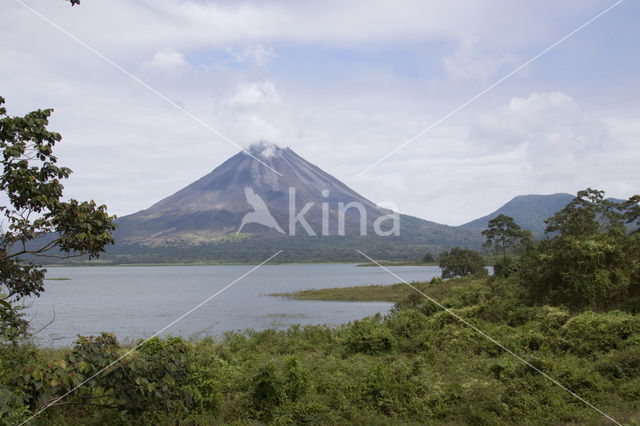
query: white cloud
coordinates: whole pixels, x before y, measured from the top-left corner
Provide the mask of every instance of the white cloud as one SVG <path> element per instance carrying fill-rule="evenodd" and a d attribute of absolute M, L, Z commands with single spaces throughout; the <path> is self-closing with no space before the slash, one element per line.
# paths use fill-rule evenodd
<path fill-rule="evenodd" d="M 231 107 L 248 108 L 264 105 L 272 105 L 280 102 L 280 98 L 274 84 L 268 81 L 257 81 L 255 82 L 238 84 L 235 92 L 226 103 Z"/>
<path fill-rule="evenodd" d="M 244 82 L 236 85 L 235 90 L 217 102 L 214 113 L 215 121 L 221 125 L 221 130 L 233 140 L 244 146 L 263 141 L 275 143 L 279 145 L 286 145 L 285 139 L 291 132 L 290 124 L 292 119 L 288 116 L 290 111 L 288 106 L 284 104 L 273 81 L 261 81 Z"/>
<path fill-rule="evenodd" d="M 483 51 L 478 47 L 478 38 L 473 36 L 464 39 L 456 52 L 443 58 L 443 65 L 448 74 L 454 79 L 459 80 L 475 79 L 476 80 L 485 81 L 496 74 L 500 70 L 507 65 L 513 66 L 516 62 L 517 58 L 513 55 L 506 53 L 499 55 L 492 53 L 493 48 Z"/>
<path fill-rule="evenodd" d="M 260 67 L 265 67 L 277 56 L 274 49 L 271 47 L 266 47 L 260 44 L 249 45 L 239 49 L 227 49 L 227 52 L 239 62 L 250 62 Z"/>
<path fill-rule="evenodd" d="M 526 163 L 522 166 L 528 168 L 531 174 L 538 176 L 551 177 L 555 180 L 566 179 L 577 179 L 593 173 L 594 162 L 602 156 L 603 147 L 613 142 L 609 130 L 599 117 L 586 113 L 582 107 L 567 94 L 560 92 L 541 93 L 535 92 L 526 97 L 513 97 L 507 106 L 492 114 L 487 114 L 480 117 L 470 136 L 473 140 L 486 144 L 489 149 L 512 149 L 521 145 L 526 151 Z"/>
<path fill-rule="evenodd" d="M 637 78 L 621 81 L 613 69 L 585 69 L 586 59 L 600 59 L 603 67 L 618 58 L 627 70 L 636 65 L 636 45 L 625 46 L 607 23 L 620 17 L 627 3 L 581 32 L 520 74 L 377 166 L 360 179 L 355 174 L 477 93 L 479 83 L 511 68 L 510 58 L 528 59 L 605 7 L 601 0 L 570 0 L 566 2 L 444 1 L 359 2 L 353 1 L 306 2 L 170 0 L 87 2 L 74 9 L 50 0 L 31 0 L 30 5 L 128 70 L 137 71 L 150 85 L 241 146 L 264 139 L 292 149 L 373 200 L 395 202 L 402 212 L 455 225 L 489 212 L 519 193 L 572 192 L 590 185 L 610 190 L 612 195 L 622 197 L 640 191 L 637 182 L 640 130 L 635 93 Z M 56 150 L 62 163 L 76 171 L 66 186 L 69 195 L 106 202 L 113 212 L 123 215 L 145 207 L 207 173 L 238 150 L 13 2 L 1 2 L 0 27 L 6 30 L 0 41 L 0 77 L 10 113 L 16 114 L 40 107 L 56 107 L 51 129 L 62 132 L 64 140 Z M 601 113 L 600 100 L 616 106 L 621 91 L 633 99 L 623 110 Z"/>
<path fill-rule="evenodd" d="M 279 127 L 270 120 L 260 115 L 261 114 L 250 113 L 237 116 L 234 123 L 236 127 L 242 129 L 243 140 L 251 143 L 261 141 L 281 141 L 283 134 Z"/>
<path fill-rule="evenodd" d="M 369 0 L 364 7 L 361 1 L 329 0 L 321 3 L 309 2 L 241 1 L 237 2 L 190 0 L 144 0 L 137 2 L 114 0 L 107 2 L 86 2 L 73 10 L 48 0 L 33 0 L 30 5 L 46 16 L 72 30 L 80 39 L 98 41 L 99 46 L 113 52 L 120 50 L 120 54 L 128 54 L 170 45 L 177 49 L 218 48 L 242 45 L 258 47 L 254 54 L 271 56 L 270 47 L 261 52 L 259 47 L 292 40 L 298 43 L 340 47 L 392 45 L 396 43 L 420 44 L 426 40 L 463 41 L 471 34 L 497 49 L 524 43 L 536 45 L 542 35 L 549 34 L 564 25 L 562 18 L 575 15 L 584 10 L 595 10 L 603 3 L 596 0 L 572 0 L 559 4 L 550 0 L 542 2 L 517 4 L 503 0 L 488 0 L 484 2 L 474 2 L 462 0 L 401 0 L 391 3 L 384 0 Z M 19 16 L 36 19 L 18 5 L 3 5 L 12 17 Z"/>
<path fill-rule="evenodd" d="M 165 71 L 173 71 L 188 68 L 189 64 L 185 58 L 184 54 L 175 50 L 171 46 L 157 51 L 153 56 L 152 59 L 144 63 L 142 67 L 153 69 L 157 69 Z"/>
<path fill-rule="evenodd" d="M 504 105 L 487 110 L 471 124 L 442 125 L 422 139 L 408 146 L 370 172 L 356 179 L 346 179 L 348 183 L 372 198 L 392 200 L 400 206 L 402 212 L 450 224 L 460 224 L 489 213 L 518 194 L 567 192 L 572 194 L 581 189 L 592 187 L 606 190 L 609 195 L 622 198 L 640 192 L 640 185 L 635 178 L 640 149 L 636 141 L 640 138 L 640 116 L 634 115 L 606 117 L 590 112 L 581 104 L 564 92 L 535 92 L 523 97 L 513 97 Z M 362 154 L 352 153 L 348 158 L 356 158 Z"/>

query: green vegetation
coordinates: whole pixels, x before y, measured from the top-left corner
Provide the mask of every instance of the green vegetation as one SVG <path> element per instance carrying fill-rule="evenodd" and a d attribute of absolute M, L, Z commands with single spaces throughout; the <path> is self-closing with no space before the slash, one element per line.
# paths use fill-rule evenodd
<path fill-rule="evenodd" d="M 404 284 L 397 284 L 393 285 L 376 285 L 338 288 L 318 289 L 312 289 L 289 293 L 277 293 L 271 294 L 269 296 L 284 297 L 296 300 L 311 300 L 334 301 L 375 301 L 398 302 L 404 299 L 414 291 Z"/>
<path fill-rule="evenodd" d="M 227 333 L 220 342 L 209 339 L 191 343 L 178 338 L 154 339 L 93 380 L 39 415 L 35 424 L 241 424 L 265 422 L 271 424 L 408 424 L 608 424 L 598 413 L 421 296 L 409 293 L 387 316 L 374 316 L 332 329 L 324 326 L 293 327 L 283 331 Z M 637 423 L 640 419 L 640 315 L 619 311 L 601 312 L 585 311 L 573 313 L 561 307 L 523 305 L 523 289 L 516 278 L 467 278 L 419 284 L 428 294 L 620 422 Z M 111 335 L 105 334 L 96 338 L 80 338 L 74 349 L 42 351 L 28 345 L 2 347 L 0 384 L 11 385 L 12 393 L 0 393 L 0 413 L 6 421 L 19 421 L 126 352 Z"/>
<path fill-rule="evenodd" d="M 338 288 L 316 289 L 305 290 L 289 293 L 278 293 L 270 294 L 270 296 L 290 298 L 296 300 L 339 301 L 349 301 L 366 302 L 370 301 L 399 303 L 411 296 L 416 294 L 416 291 L 406 284 L 400 283 L 391 285 L 375 285 L 359 286 Z M 435 278 L 430 282 L 415 282 L 410 284 L 416 289 L 434 299 L 439 300 L 452 291 L 457 291 L 456 289 L 467 285 L 467 281 L 458 279 L 447 281 L 447 285 L 435 285 L 444 283 L 440 278 Z"/>
<path fill-rule="evenodd" d="M 566 306 L 573 310 L 591 309 L 602 310 L 619 308 L 636 312 L 640 306 L 640 232 L 628 232 L 626 225 L 633 225 L 638 219 L 638 197 L 633 197 L 621 205 L 604 199 L 603 191 L 588 189 L 578 193 L 577 197 L 563 209 L 547 221 L 547 232 L 556 235 L 537 244 L 530 244 L 511 273 L 516 272 L 527 291 L 526 296 L 530 303 L 546 303 Z"/>
<path fill-rule="evenodd" d="M 409 286 L 403 283 L 388 285 L 372 285 L 337 288 L 317 289 L 304 290 L 290 293 L 278 293 L 270 294 L 270 296 L 290 298 L 296 300 L 339 301 L 349 301 L 366 302 L 371 301 L 399 303 L 416 294 L 416 289 L 421 292 L 436 300 L 440 300 L 447 296 L 452 292 L 459 291 L 458 288 L 466 286 L 469 281 L 460 279 L 450 280 L 445 283 L 439 278 L 435 278 L 428 282 L 414 282 Z"/>
<path fill-rule="evenodd" d="M 477 251 L 455 247 L 448 253 L 442 253 L 439 257 L 439 265 L 442 269 L 442 277 L 446 279 L 448 278 L 461 277 L 476 274 L 484 270 L 485 262 Z"/>

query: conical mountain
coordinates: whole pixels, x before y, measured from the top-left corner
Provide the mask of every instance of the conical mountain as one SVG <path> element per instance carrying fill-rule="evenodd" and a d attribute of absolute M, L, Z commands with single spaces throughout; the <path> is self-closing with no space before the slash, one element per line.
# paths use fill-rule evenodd
<path fill-rule="evenodd" d="M 281 148 L 275 145 L 263 143 L 251 146 L 247 152 L 242 151 L 229 159 L 210 173 L 147 209 L 119 219 L 119 235 L 123 242 L 135 242 L 152 245 L 163 244 L 197 244 L 214 241 L 222 236 L 234 233 L 238 230 L 244 216 L 254 210 L 248 200 L 246 192 L 248 187 L 264 202 L 284 233 L 289 234 L 290 200 L 295 199 L 295 213 L 299 214 L 307 203 L 313 203 L 302 217 L 310 227 L 311 233 L 298 220 L 295 235 L 322 234 L 322 203 L 328 206 L 326 234 L 338 235 L 338 204 L 356 203 L 365 209 L 368 226 L 384 212 L 373 203 L 355 192 L 335 178 L 304 159 L 288 148 Z M 345 234 L 359 233 L 359 212 L 355 207 L 345 210 Z M 257 234 L 279 232 L 274 229 L 255 223 L 250 223 L 243 227 L 243 233 Z"/>
<path fill-rule="evenodd" d="M 144 210 L 118 219 L 117 246 L 110 254 L 143 257 L 145 262 L 152 259 L 173 260 L 215 260 L 226 261 L 259 259 L 262 254 L 278 249 L 289 251 L 288 259 L 301 261 L 362 259 L 354 249 L 373 249 L 378 258 L 390 259 L 422 256 L 427 251 L 435 252 L 457 245 L 478 247 L 481 241 L 476 232 L 438 224 L 405 215 L 389 216 L 392 212 L 381 208 L 291 150 L 263 142 L 233 156 L 202 178 Z"/>

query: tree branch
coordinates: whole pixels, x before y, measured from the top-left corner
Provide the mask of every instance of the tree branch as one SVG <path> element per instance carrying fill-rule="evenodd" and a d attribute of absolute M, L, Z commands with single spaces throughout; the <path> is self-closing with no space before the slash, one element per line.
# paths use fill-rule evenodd
<path fill-rule="evenodd" d="M 53 315 L 52 319 L 38 330 L 36 332 L 32 333 L 32 336 L 34 336 L 38 334 L 48 327 L 52 324 L 54 323 L 56 315 L 55 310 L 55 308 L 52 304 Z"/>

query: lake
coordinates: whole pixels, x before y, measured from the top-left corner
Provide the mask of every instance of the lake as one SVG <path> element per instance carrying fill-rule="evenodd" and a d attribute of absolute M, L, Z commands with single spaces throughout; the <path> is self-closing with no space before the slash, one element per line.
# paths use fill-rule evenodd
<path fill-rule="evenodd" d="M 226 265 L 222 266 L 143 266 L 121 267 L 49 267 L 47 278 L 69 278 L 70 280 L 47 280 L 41 297 L 32 299 L 27 312 L 35 330 L 55 317 L 54 322 L 34 337 L 39 345 L 57 347 L 71 345 L 78 335 L 96 335 L 103 331 L 114 332 L 120 341 L 132 342 L 139 338 L 149 337 L 253 268 L 248 265 Z M 400 281 L 381 268 L 338 264 L 272 265 L 267 264 L 254 271 L 161 334 L 188 337 L 219 336 L 227 331 L 248 329 L 285 328 L 293 324 L 319 324 L 336 325 L 378 313 L 385 313 L 392 307 L 392 303 L 376 302 L 349 302 L 299 301 L 268 295 L 303 290 L 373 284 L 392 284 Z M 396 266 L 388 268 L 407 282 L 426 281 L 441 274 L 440 268 L 433 266 Z"/>

